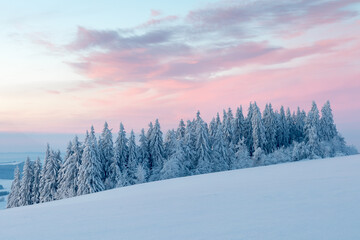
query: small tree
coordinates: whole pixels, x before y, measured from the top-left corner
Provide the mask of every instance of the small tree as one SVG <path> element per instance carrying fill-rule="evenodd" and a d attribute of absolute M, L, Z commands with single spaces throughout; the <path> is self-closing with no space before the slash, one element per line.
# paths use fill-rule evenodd
<path fill-rule="evenodd" d="M 21 181 L 20 194 L 19 192 L 20 201 L 19 205 L 24 206 L 33 204 L 32 199 L 33 189 L 34 175 L 33 167 L 29 157 L 28 157 L 25 162 L 23 170 L 23 175 Z"/>
<path fill-rule="evenodd" d="M 32 203 L 35 204 L 39 203 L 40 201 L 40 185 L 41 171 L 41 167 L 40 158 L 37 158 L 34 165 L 34 174 L 32 190 Z"/>
<path fill-rule="evenodd" d="M 7 208 L 19 207 L 20 206 L 20 193 L 21 183 L 20 172 L 18 166 L 17 166 L 14 171 L 14 180 L 12 183 L 10 194 L 8 195 Z"/>

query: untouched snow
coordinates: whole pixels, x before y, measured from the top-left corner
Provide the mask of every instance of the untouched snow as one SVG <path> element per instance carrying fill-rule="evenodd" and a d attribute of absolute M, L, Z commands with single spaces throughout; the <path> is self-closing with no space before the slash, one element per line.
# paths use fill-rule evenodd
<path fill-rule="evenodd" d="M 223 240 L 234 239 L 327 239 L 360 239 L 360 155 L 346 157 L 298 162 L 203 175 L 143 184 L 54 202 L 0 211 L 0 239 L 82 239 L 86 240 L 115 239 L 219 239 Z"/>

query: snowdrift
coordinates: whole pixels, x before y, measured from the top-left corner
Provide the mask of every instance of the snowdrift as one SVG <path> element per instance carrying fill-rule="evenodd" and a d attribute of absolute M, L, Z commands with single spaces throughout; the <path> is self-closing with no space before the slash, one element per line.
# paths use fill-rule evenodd
<path fill-rule="evenodd" d="M 73 239 L 96 240 L 105 239 L 222 239 L 360 239 L 360 155 L 353 156 L 297 162 L 231 171 L 174 179 L 131 186 L 79 197 L 35 205 L 4 210 L 0 211 L 1 239 L 39 239 Z"/>

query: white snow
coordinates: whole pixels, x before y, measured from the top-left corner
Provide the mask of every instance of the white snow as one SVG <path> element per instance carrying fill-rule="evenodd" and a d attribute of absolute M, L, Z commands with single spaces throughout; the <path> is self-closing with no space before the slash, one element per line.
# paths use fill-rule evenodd
<path fill-rule="evenodd" d="M 39 239 L 74 239 L 94 240 L 109 239 L 173 239 L 219 239 L 223 240 L 234 239 L 292 239 L 360 239 L 360 155 L 353 156 L 297 162 L 174 179 L 126 187 L 89 195 L 31 206 L 10 209 L 0 211 L 0 239 Z"/>

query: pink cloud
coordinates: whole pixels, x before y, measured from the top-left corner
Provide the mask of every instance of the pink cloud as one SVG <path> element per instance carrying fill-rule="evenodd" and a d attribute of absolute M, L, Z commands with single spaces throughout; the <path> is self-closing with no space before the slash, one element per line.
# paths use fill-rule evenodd
<path fill-rule="evenodd" d="M 330 39 L 316 42 L 309 46 L 302 46 L 295 48 L 280 48 L 272 47 L 266 42 L 255 43 L 257 42 L 244 43 L 226 48 L 213 49 L 206 51 L 191 51 L 186 54 L 178 56 L 171 53 L 157 51 L 152 48 L 139 48 L 119 50 L 113 50 L 103 53 L 94 53 L 90 56 L 84 57 L 80 63 L 71 63 L 72 66 L 91 79 L 98 83 L 105 84 L 115 84 L 121 82 L 141 82 L 165 79 L 181 79 L 189 76 L 207 79 L 212 73 L 236 67 L 242 67 L 253 64 L 264 65 L 272 65 L 291 61 L 298 58 L 330 53 L 337 47 L 342 45 L 347 42 L 351 41 L 351 39 Z"/>
<path fill-rule="evenodd" d="M 162 14 L 161 11 L 157 10 L 151 9 L 151 15 L 152 17 L 156 17 Z"/>
<path fill-rule="evenodd" d="M 155 18 L 150 19 L 146 22 L 140 25 L 138 28 L 145 28 L 149 27 L 163 23 L 166 23 L 174 21 L 180 18 L 176 17 L 178 16 L 170 15 L 172 16 L 167 16 L 162 18 L 158 18 L 154 19 Z"/>

